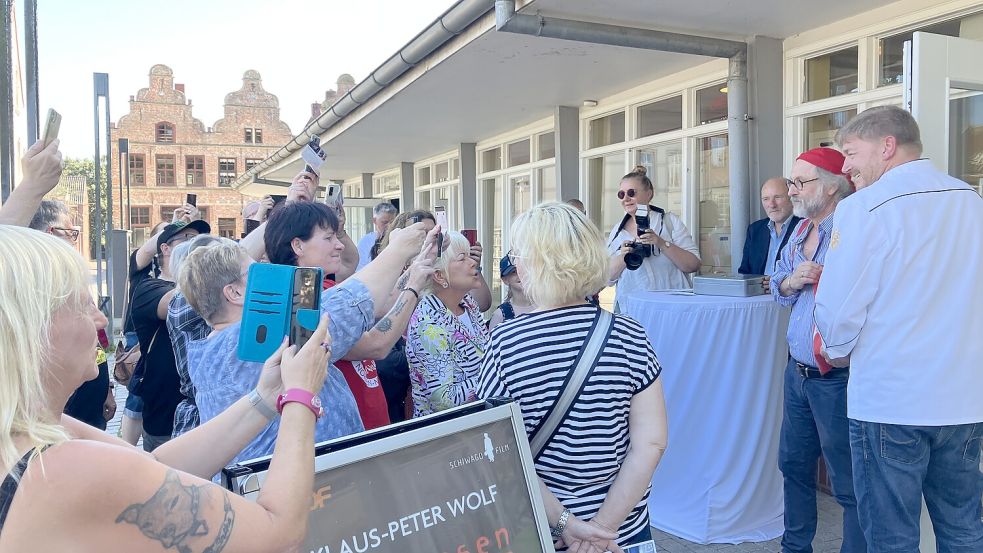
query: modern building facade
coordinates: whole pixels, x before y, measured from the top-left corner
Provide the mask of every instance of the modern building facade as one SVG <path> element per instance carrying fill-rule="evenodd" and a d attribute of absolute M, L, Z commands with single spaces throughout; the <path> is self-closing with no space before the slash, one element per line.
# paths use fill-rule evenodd
<path fill-rule="evenodd" d="M 820 6 L 800 0 L 746 2 L 618 0 L 600 3 L 583 0 L 524 0 L 497 3 L 507 19 L 512 9 L 527 17 L 531 35 L 498 30 L 495 0 L 461 0 L 263 163 L 236 179 L 238 189 L 259 192 L 285 182 L 303 165 L 298 152 L 312 132 L 320 135 L 328 156 L 327 178 L 345 182 L 347 197 L 399 199 L 402 209 L 446 205 L 455 228 L 478 228 L 487 250 L 485 273 L 498 290 L 497 259 L 508 248 L 509 226 L 515 215 L 541 201 L 580 198 L 604 233 L 623 215 L 615 194 L 621 177 L 637 165 L 645 166 L 657 187 L 654 203 L 680 215 L 701 247 L 704 272 L 728 271 L 741 261 L 733 255 L 743 238 L 743 225 L 762 216 L 757 189 L 766 178 L 786 174 L 798 152 L 830 143 L 836 130 L 855 113 L 872 106 L 910 101 L 903 82 L 905 42 L 917 31 L 983 41 L 983 2 L 976 0 L 827 1 Z M 979 187 L 983 169 L 983 95 L 963 82 L 932 118 L 952 118 L 948 162 L 953 173 Z M 659 38 L 665 51 L 548 37 L 564 20 L 676 32 Z M 696 49 L 726 43 L 746 44 L 746 63 L 691 53 Z M 740 99 L 728 86 L 739 85 Z"/>
<path fill-rule="evenodd" d="M 148 86 L 129 98 L 130 111 L 111 127 L 113 171 L 112 187 L 114 227 L 132 229 L 132 245 L 142 244 L 152 227 L 162 221 L 170 221 L 174 209 L 185 203 L 187 193 L 196 194 L 201 218 L 209 222 L 215 234 L 237 239 L 244 230 L 241 213 L 244 197 L 233 185 L 238 176 L 247 171 L 292 138 L 291 130 L 280 118 L 278 98 L 263 89 L 260 73 L 252 70 L 244 72 L 241 88 L 226 95 L 224 103 L 224 117 L 208 127 L 193 116 L 191 101 L 186 98 L 184 85 L 174 82 L 173 70 L 159 63 L 150 69 Z M 128 141 L 128 155 L 119 156 L 119 138 Z M 128 181 L 121 169 L 128 165 Z"/>

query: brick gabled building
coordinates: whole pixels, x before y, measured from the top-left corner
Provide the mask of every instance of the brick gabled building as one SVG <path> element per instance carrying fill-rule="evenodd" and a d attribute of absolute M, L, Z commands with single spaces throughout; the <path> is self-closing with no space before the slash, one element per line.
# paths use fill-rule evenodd
<path fill-rule="evenodd" d="M 172 69 L 160 64 L 151 67 L 148 86 L 129 98 L 129 113 L 121 117 L 111 130 L 113 177 L 114 226 L 120 228 L 120 211 L 127 201 L 126 181 L 124 177 L 122 203 L 120 197 L 118 139 L 127 138 L 129 145 L 129 210 L 124 209 L 123 228 L 133 229 L 132 244 L 135 248 L 146 240 L 152 227 L 163 220 L 169 221 L 174 209 L 184 203 L 188 193 L 195 193 L 202 218 L 211 225 L 215 234 L 237 239 L 244 230 L 240 211 L 247 199 L 231 187 L 235 177 L 262 160 L 293 137 L 290 130 L 280 118 L 279 102 L 276 96 L 264 90 L 260 74 L 252 69 L 244 73 L 241 88 L 226 95 L 224 102 L 224 117 L 208 128 L 192 115 L 192 102 L 186 98 L 184 84 L 175 84 Z"/>

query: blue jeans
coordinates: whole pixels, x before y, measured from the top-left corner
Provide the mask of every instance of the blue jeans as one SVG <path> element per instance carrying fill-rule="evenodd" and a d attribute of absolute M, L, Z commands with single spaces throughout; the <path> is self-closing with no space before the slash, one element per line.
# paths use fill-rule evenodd
<path fill-rule="evenodd" d="M 981 445 L 983 438 L 983 423 L 943 426 L 914 426 L 874 423 L 850 419 L 850 426 L 855 486 L 859 502 L 860 520 L 872 552 L 915 553 L 919 552 L 921 500 L 923 494 L 934 528 L 938 551 L 942 553 L 978 553 L 983 551 L 983 523 L 981 519 L 981 497 L 983 493 L 983 475 L 980 471 Z"/>
<path fill-rule="evenodd" d="M 821 454 L 825 459 L 835 498 L 843 508 L 843 537 L 841 553 L 862 553 L 867 549 L 857 512 L 857 502 L 854 494 L 851 459 L 849 422 L 846 416 L 847 373 L 824 379 L 818 378 L 806 379 L 798 374 L 794 359 L 790 359 L 785 371 L 784 390 L 784 408 L 780 439 L 779 463 L 784 479 L 784 516 L 785 530 L 781 544 L 783 553 L 811 553 L 818 521 L 816 488 L 817 462 Z"/>

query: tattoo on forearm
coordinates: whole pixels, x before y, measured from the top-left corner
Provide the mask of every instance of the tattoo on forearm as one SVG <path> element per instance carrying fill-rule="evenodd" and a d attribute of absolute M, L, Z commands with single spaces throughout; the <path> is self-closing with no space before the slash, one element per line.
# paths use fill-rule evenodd
<path fill-rule="evenodd" d="M 410 271 L 405 271 L 403 275 L 401 276 L 397 282 L 397 288 L 401 290 L 405 287 L 409 279 L 410 275 Z"/>
<path fill-rule="evenodd" d="M 375 324 L 375 329 L 384 333 L 392 330 L 393 326 L 392 318 L 399 315 L 407 304 L 406 300 L 401 295 L 387 314 Z"/>
<path fill-rule="evenodd" d="M 137 526 L 145 536 L 161 543 L 165 549 L 174 549 L 180 553 L 192 553 L 190 541 L 204 540 L 210 532 L 209 526 L 200 512 L 200 501 L 207 490 L 206 486 L 185 485 L 180 482 L 177 472 L 170 469 L 166 475 L 164 483 L 148 501 L 128 506 L 116 519 L 116 523 L 129 523 Z M 223 493 L 224 509 L 223 520 L 212 543 L 201 551 L 203 553 L 220 553 L 228 543 L 234 525 L 235 515 L 227 495 Z"/>

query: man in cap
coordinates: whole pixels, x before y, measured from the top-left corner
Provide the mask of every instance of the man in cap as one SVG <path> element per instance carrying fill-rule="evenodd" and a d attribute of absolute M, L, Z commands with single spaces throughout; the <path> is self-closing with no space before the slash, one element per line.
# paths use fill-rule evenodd
<path fill-rule="evenodd" d="M 860 190 L 837 207 L 828 261 L 816 302 L 815 321 L 828 357 L 841 365 L 848 356 L 852 372 L 847 396 L 855 489 L 858 496 L 860 521 L 872 551 L 917 552 L 919 548 L 919 522 L 923 495 L 933 524 L 939 552 L 983 552 L 981 445 L 983 437 L 983 300 L 979 281 L 983 270 L 983 199 L 971 186 L 938 170 L 922 153 L 919 128 L 911 114 L 899 107 L 874 107 L 854 117 L 835 136 L 847 157 L 842 169 L 854 175 Z"/>
<path fill-rule="evenodd" d="M 815 148 L 800 155 L 794 163 L 787 184 L 794 214 L 803 219 L 795 228 L 772 274 L 771 293 L 779 304 L 792 307 L 787 336 L 790 357 L 784 375 L 784 401 L 779 454 L 779 465 L 784 477 L 785 525 L 782 547 L 783 553 L 810 553 L 817 526 L 816 484 L 817 462 L 821 455 L 825 460 L 836 500 L 843 508 L 843 537 L 841 553 L 853 553 L 866 551 L 865 538 L 860 526 L 851 470 L 851 456 L 846 405 L 848 368 L 831 368 L 815 356 L 813 323 L 816 289 L 830 244 L 834 210 L 840 200 L 852 193 L 853 186 L 848 176 L 842 174 L 843 154 L 831 148 Z"/>
<path fill-rule="evenodd" d="M 800 219 L 794 215 L 785 177 L 774 177 L 765 181 L 761 188 L 761 203 L 767 217 L 752 223 L 748 226 L 741 266 L 738 271 L 741 274 L 765 275 L 766 292 L 770 291 L 768 285 L 781 249 L 784 247 Z"/>
<path fill-rule="evenodd" d="M 199 234 L 210 233 L 210 227 L 207 222 L 200 220 L 186 221 L 180 220 L 166 226 L 159 234 L 157 240 L 157 255 L 161 272 L 158 278 L 144 279 L 133 289 L 131 303 L 132 321 L 137 333 L 142 357 L 145 366 L 144 379 L 139 393 L 144 400 L 143 419 L 143 442 L 145 451 L 151 451 L 171 438 L 174 424 L 174 413 L 179 402 L 183 399 L 171 341 L 166 324 L 169 303 L 175 294 L 175 275 L 172 276 L 170 259 L 173 248 Z"/>

